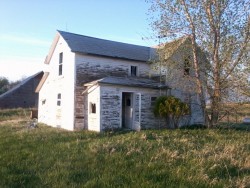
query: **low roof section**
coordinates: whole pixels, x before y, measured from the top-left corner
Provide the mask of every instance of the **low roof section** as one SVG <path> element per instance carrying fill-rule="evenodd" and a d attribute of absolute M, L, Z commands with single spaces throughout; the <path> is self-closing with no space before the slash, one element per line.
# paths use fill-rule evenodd
<path fill-rule="evenodd" d="M 167 89 L 169 88 L 167 85 L 163 84 L 151 79 L 135 77 L 107 77 L 97 80 L 84 84 L 84 86 L 88 86 L 89 87 L 99 84 L 117 85 L 133 87 L 159 89 Z"/>

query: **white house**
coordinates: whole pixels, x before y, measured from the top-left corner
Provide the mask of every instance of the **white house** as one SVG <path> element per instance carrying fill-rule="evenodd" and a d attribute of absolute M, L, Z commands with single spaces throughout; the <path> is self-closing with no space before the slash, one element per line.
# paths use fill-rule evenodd
<path fill-rule="evenodd" d="M 45 61 L 48 71 L 44 75 L 36 91 L 39 92 L 39 108 L 38 121 L 56 127 L 60 127 L 69 130 L 77 130 L 86 129 L 96 131 L 101 131 L 107 129 L 121 128 L 123 127 L 136 130 L 140 129 L 158 127 L 162 125 L 162 120 L 155 118 L 152 111 L 152 107 L 157 97 L 161 95 L 170 95 L 171 90 L 166 83 L 159 83 L 159 76 L 157 72 L 151 68 L 149 61 L 155 58 L 155 49 L 153 48 L 123 43 L 95 38 L 66 32 L 58 31 L 53 42 Z M 197 109 L 192 111 L 189 121 L 190 124 L 201 123 L 203 120 Z"/>

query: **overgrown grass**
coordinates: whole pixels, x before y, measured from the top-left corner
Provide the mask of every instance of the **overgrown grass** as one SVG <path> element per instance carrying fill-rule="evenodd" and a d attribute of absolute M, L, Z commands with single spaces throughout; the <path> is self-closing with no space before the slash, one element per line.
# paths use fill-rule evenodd
<path fill-rule="evenodd" d="M 250 117 L 250 104 L 248 103 L 244 104 L 240 103 L 233 103 L 229 104 L 224 104 L 222 107 L 220 114 L 220 122 L 229 124 L 230 125 L 237 124 L 241 123 L 244 118 L 246 117 Z M 210 107 L 208 105 L 208 111 Z"/>
<path fill-rule="evenodd" d="M 0 109 L 0 122 L 3 121 L 10 120 L 25 119 L 29 118 L 30 113 L 30 109 L 27 109 L 18 108 L 14 109 Z"/>
<path fill-rule="evenodd" d="M 115 132 L 108 132 L 100 134 L 86 131 L 78 132 L 70 132 L 41 125 L 35 129 L 29 129 L 25 122 L 13 122 L 8 121 L 0 123 L 0 187 L 250 187 L 250 139 L 249 132 L 240 130 L 224 129 L 213 129 L 215 130 L 202 129 L 186 130 L 188 129 L 170 130 L 150 130 L 138 132 L 129 132 L 125 131 Z"/>

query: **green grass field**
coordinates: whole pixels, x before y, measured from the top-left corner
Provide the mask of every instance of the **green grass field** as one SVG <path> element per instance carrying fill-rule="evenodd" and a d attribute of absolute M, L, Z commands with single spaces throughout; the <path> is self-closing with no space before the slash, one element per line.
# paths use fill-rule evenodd
<path fill-rule="evenodd" d="M 76 132 L 70 132 L 42 125 L 37 128 L 33 129 L 28 128 L 24 117 L 13 115 L 11 120 L 1 119 L 0 126 L 0 187 L 250 187 L 250 132 L 246 130 L 228 129 L 199 129 L 189 130 L 185 129 L 171 130 L 147 130 L 139 132 L 130 132 L 126 131 L 101 133 L 101 134 L 86 131 Z"/>

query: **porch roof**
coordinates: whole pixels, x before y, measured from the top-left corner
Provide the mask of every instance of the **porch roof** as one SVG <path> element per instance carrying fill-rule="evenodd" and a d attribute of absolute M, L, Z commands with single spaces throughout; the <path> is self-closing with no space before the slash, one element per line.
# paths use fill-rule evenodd
<path fill-rule="evenodd" d="M 97 84 L 101 84 L 118 85 L 134 87 L 150 88 L 157 89 L 169 88 L 166 84 L 162 84 L 154 80 L 150 79 L 134 77 L 107 77 L 97 80 L 84 84 L 84 86 L 92 86 Z"/>

